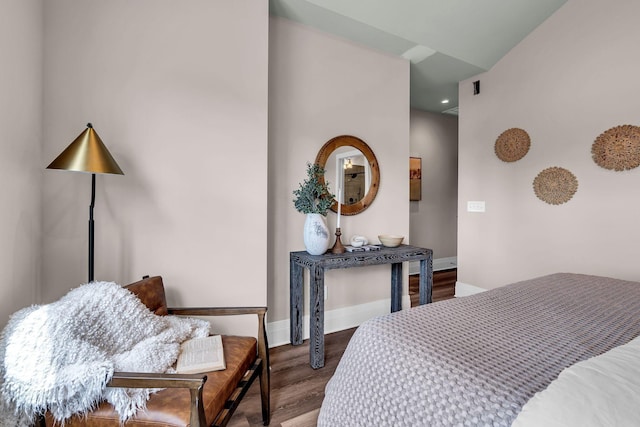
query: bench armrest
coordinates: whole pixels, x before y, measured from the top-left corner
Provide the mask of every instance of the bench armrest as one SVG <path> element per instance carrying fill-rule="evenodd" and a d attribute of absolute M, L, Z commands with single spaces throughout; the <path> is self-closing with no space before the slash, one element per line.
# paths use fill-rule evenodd
<path fill-rule="evenodd" d="M 179 308 L 167 308 L 168 312 L 172 315 L 195 316 L 222 316 L 233 315 L 256 314 L 259 316 L 265 316 L 267 309 L 266 307 L 181 307 Z"/>
<path fill-rule="evenodd" d="M 150 373 L 124 372 L 114 372 L 111 380 L 107 383 L 107 387 L 146 388 L 188 388 L 190 392 L 190 426 L 206 426 L 206 420 L 203 403 L 203 386 L 207 379 L 206 374 L 172 374 Z"/>
<path fill-rule="evenodd" d="M 107 384 L 108 387 L 143 388 L 186 388 L 198 390 L 203 386 L 207 379 L 206 374 L 185 374 L 169 373 L 165 374 L 161 373 L 120 372 L 119 372 L 114 372 L 112 378 Z"/>

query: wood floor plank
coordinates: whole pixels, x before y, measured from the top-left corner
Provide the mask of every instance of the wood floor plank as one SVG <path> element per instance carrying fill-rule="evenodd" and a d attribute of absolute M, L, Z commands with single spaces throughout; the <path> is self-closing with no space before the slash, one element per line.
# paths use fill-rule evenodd
<path fill-rule="evenodd" d="M 333 374 L 349 340 L 355 331 L 355 328 L 325 335 L 325 367 L 315 370 L 309 366 L 309 345 L 308 340 L 298 346 L 285 345 L 270 349 L 271 369 L 271 400 L 272 420 L 270 426 L 275 427 L 300 427 L 315 426 L 320 406 L 324 397 L 324 387 Z M 262 419 L 260 401 L 259 384 L 256 380 L 240 404 L 227 427 L 253 427 L 262 426 Z"/>
<path fill-rule="evenodd" d="M 294 418 L 290 420 L 282 422 L 281 425 L 283 427 L 316 427 L 319 411 L 319 409 L 316 409 L 300 416 Z"/>

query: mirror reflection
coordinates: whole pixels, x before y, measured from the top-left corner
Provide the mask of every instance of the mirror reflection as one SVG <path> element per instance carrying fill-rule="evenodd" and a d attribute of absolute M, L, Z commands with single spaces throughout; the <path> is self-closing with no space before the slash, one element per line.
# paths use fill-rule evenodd
<path fill-rule="evenodd" d="M 317 155 L 316 162 L 324 167 L 326 179 L 329 183 L 330 189 L 338 198 L 338 189 L 341 189 L 341 214 L 346 215 L 354 215 L 361 212 L 367 208 L 375 197 L 379 183 L 379 172 L 375 156 L 366 143 L 358 138 L 346 134 L 332 139 L 325 144 Z M 337 200 L 331 209 L 337 212 Z"/>
<path fill-rule="evenodd" d="M 371 181 L 371 169 L 369 164 L 362 152 L 351 146 L 344 146 L 335 150 L 329 158 L 327 162 L 325 173 L 327 179 L 335 190 L 337 198 L 337 188 L 342 188 L 342 193 L 340 202 L 344 205 L 352 205 L 361 201 L 365 196 L 369 189 Z"/>

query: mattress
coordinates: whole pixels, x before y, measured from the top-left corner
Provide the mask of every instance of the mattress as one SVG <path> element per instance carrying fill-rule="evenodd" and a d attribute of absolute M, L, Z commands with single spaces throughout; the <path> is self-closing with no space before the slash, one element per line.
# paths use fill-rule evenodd
<path fill-rule="evenodd" d="M 510 426 L 527 401 L 536 393 L 542 391 L 567 367 L 627 343 L 640 334 L 640 283 L 602 277 L 565 273 L 559 273 L 509 285 L 479 294 L 417 307 L 368 320 L 356 330 L 332 378 L 327 385 L 318 421 L 319 427 L 355 426 Z"/>

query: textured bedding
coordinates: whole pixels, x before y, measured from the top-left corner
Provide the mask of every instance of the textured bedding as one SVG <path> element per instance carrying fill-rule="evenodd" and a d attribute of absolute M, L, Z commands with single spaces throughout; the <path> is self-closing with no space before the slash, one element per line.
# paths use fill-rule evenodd
<path fill-rule="evenodd" d="M 510 426 L 526 402 L 536 393 L 544 389 L 567 367 L 627 343 L 640 334 L 640 283 L 593 276 L 559 273 L 506 286 L 476 295 L 422 306 L 371 319 L 356 330 L 332 378 L 327 385 L 318 421 L 319 427 L 356 426 Z"/>

